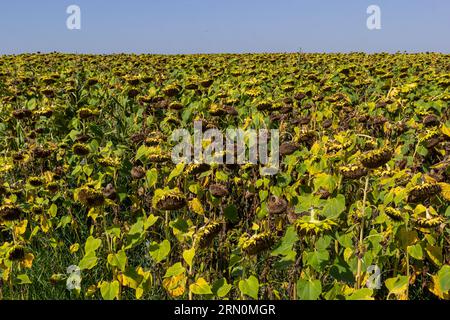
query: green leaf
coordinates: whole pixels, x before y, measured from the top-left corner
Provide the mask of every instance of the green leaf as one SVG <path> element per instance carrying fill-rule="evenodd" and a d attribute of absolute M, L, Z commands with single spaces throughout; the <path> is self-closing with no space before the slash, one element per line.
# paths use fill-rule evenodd
<path fill-rule="evenodd" d="M 104 300 L 113 300 L 118 297 L 119 291 L 119 282 L 116 280 L 112 282 L 104 282 L 102 283 L 100 288 L 101 294 Z"/>
<path fill-rule="evenodd" d="M 448 265 L 444 265 L 439 271 L 437 275 L 438 275 L 439 283 L 442 291 L 445 292 L 449 290 L 450 290 L 450 266 Z"/>
<path fill-rule="evenodd" d="M 48 210 L 49 215 L 52 217 L 56 217 L 58 208 L 56 204 L 53 203 Z"/>
<path fill-rule="evenodd" d="M 175 168 L 172 171 L 169 176 L 167 180 L 167 183 L 171 181 L 173 179 L 179 176 L 184 171 L 185 165 L 182 161 L 181 163 L 177 164 Z"/>
<path fill-rule="evenodd" d="M 296 231 L 294 226 L 289 226 L 286 230 L 286 232 L 282 239 L 280 244 L 276 249 L 272 251 L 271 255 L 274 256 L 281 255 L 285 256 L 290 254 L 294 245 L 298 240 L 299 239 L 297 231 Z"/>
<path fill-rule="evenodd" d="M 254 299 L 258 299 L 259 286 L 259 282 L 257 278 L 254 276 L 250 276 L 248 279 L 239 281 L 239 288 L 242 293 Z"/>
<path fill-rule="evenodd" d="M 407 290 L 408 284 L 408 277 L 406 276 L 398 276 L 394 278 L 390 278 L 385 281 L 385 284 L 391 294 L 400 294 Z"/>
<path fill-rule="evenodd" d="M 155 224 L 156 222 L 159 218 L 160 217 L 155 216 L 152 214 L 145 220 L 144 225 L 144 230 L 146 230 Z"/>
<path fill-rule="evenodd" d="M 86 254 L 90 252 L 94 252 L 100 247 L 102 243 L 100 239 L 97 239 L 91 236 L 87 239 L 87 240 L 85 244 L 85 250 Z"/>
<path fill-rule="evenodd" d="M 125 251 L 121 250 L 116 253 L 117 254 L 112 253 L 108 255 L 107 259 L 109 264 L 112 266 L 118 267 L 121 271 L 125 271 L 126 269 L 127 257 Z"/>
<path fill-rule="evenodd" d="M 141 145 L 137 151 L 135 159 L 138 160 L 147 155 L 148 155 L 149 149 L 147 146 L 143 145 Z"/>
<path fill-rule="evenodd" d="M 346 300 L 374 300 L 373 296 L 372 298 L 373 292 L 373 290 L 368 288 L 363 288 L 358 290 L 357 290 L 350 295 L 346 297 Z"/>
<path fill-rule="evenodd" d="M 154 187 L 156 185 L 158 178 L 158 172 L 156 168 L 152 168 L 146 172 L 146 177 L 147 187 L 150 188 Z"/>
<path fill-rule="evenodd" d="M 322 286 L 320 281 L 318 280 L 313 280 L 311 279 L 307 280 L 303 279 L 299 279 L 297 282 L 297 294 L 299 299 L 302 300 L 317 300 L 322 292 Z"/>
<path fill-rule="evenodd" d="M 228 294 L 232 287 L 232 285 L 227 283 L 226 279 L 225 278 L 221 278 L 221 279 L 216 280 L 213 285 L 212 288 L 213 293 L 218 297 L 221 298 L 225 297 Z"/>
<path fill-rule="evenodd" d="M 98 260 L 95 254 L 95 252 L 91 251 L 85 255 L 78 265 L 81 270 L 85 270 L 87 269 L 89 270 L 96 266 Z"/>
<path fill-rule="evenodd" d="M 424 256 L 422 248 L 420 244 L 418 242 L 417 244 L 410 246 L 407 247 L 407 251 L 409 255 L 418 260 L 423 260 Z"/>
<path fill-rule="evenodd" d="M 212 294 L 211 288 L 210 286 L 204 278 L 198 278 L 197 281 L 189 286 L 190 291 L 195 294 L 199 295 L 203 295 Z"/>
<path fill-rule="evenodd" d="M 182 266 L 181 262 L 177 262 L 179 263 L 176 263 L 167 269 L 166 274 L 165 272 L 164 278 L 166 278 L 179 275 L 180 274 L 185 272 L 186 271 L 184 267 Z"/>
<path fill-rule="evenodd" d="M 168 255 L 170 251 L 171 247 L 170 243 L 168 240 L 164 240 L 160 243 L 152 242 L 152 243 L 149 248 L 151 257 L 154 259 L 156 263 L 158 263 L 164 260 Z"/>
<path fill-rule="evenodd" d="M 183 254 L 183 258 L 187 264 L 191 267 L 192 267 L 193 259 L 195 255 L 195 248 L 191 248 L 191 249 L 184 250 Z"/>
<path fill-rule="evenodd" d="M 325 217 L 329 218 L 333 218 L 338 216 L 343 212 L 345 211 L 346 207 L 345 201 L 345 197 L 341 194 L 339 194 L 336 198 L 332 198 L 327 200 L 323 208 L 322 213 Z"/>
<path fill-rule="evenodd" d="M 312 266 L 315 270 L 320 271 L 326 262 L 328 262 L 329 258 L 329 252 L 326 250 L 315 250 L 317 251 L 309 252 L 305 252 L 306 260 L 307 265 L 308 265 Z"/>
<path fill-rule="evenodd" d="M 21 274 L 17 276 L 17 280 L 18 280 L 17 284 L 22 285 L 26 284 L 30 284 L 32 283 L 28 276 L 29 275 L 23 274 Z"/>

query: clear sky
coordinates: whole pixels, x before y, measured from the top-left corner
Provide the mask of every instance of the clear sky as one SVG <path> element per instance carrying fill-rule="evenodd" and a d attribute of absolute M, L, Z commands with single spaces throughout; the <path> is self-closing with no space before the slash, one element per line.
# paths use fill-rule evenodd
<path fill-rule="evenodd" d="M 55 51 L 81 53 L 112 53 L 123 52 L 146 53 L 206 53 L 229 52 L 295 52 L 301 48 L 306 52 L 339 52 L 360 51 L 373 52 L 386 51 L 390 52 L 403 51 L 432 51 L 450 53 L 450 0 L 206 0 L 20 0 L 1 0 L 0 5 L 0 54 Z M 68 30 L 66 26 L 66 8 L 73 3 L 81 8 L 81 30 Z M 368 16 L 366 9 L 373 3 L 381 8 L 381 30 L 368 30 L 366 23 Z"/>

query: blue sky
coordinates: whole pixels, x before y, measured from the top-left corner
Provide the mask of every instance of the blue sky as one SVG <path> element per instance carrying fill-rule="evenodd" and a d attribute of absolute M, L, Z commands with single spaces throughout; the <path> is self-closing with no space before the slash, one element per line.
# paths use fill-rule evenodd
<path fill-rule="evenodd" d="M 8 54 L 40 51 L 44 52 L 55 51 L 81 53 L 112 53 L 123 52 L 146 53 L 205 53 L 228 52 L 295 52 L 301 48 L 307 52 L 340 52 L 361 51 L 372 52 L 387 51 L 391 52 L 402 51 L 432 51 L 450 53 L 450 0 L 231 0 L 38 0 L 1 1 L 0 8 L 0 54 Z M 67 30 L 66 25 L 66 7 L 76 3 L 81 9 L 81 30 Z M 366 26 L 367 7 L 372 4 L 380 5 L 382 29 L 369 31 Z"/>

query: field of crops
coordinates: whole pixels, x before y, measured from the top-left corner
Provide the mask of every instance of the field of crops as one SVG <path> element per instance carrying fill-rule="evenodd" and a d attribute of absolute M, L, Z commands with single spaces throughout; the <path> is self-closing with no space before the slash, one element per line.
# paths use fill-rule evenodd
<path fill-rule="evenodd" d="M 450 56 L 441 54 L 254 54 L 232 55 L 70 55 L 54 53 L 0 56 L 0 299 L 383 299 L 450 299 L 450 184 Z M 262 176 L 258 164 L 173 163 L 170 156 L 175 143 L 169 139 L 173 130 L 184 128 L 192 133 L 195 120 L 201 120 L 204 128 L 278 129 L 280 138 L 280 166 L 277 175 Z"/>

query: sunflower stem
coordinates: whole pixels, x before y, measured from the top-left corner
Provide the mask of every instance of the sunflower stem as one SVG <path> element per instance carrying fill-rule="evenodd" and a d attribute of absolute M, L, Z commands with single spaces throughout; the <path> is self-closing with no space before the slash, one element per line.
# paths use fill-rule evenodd
<path fill-rule="evenodd" d="M 369 176 L 366 176 L 365 183 L 363 198 L 362 209 L 362 216 L 360 226 L 360 230 L 358 248 L 358 254 L 357 273 L 356 280 L 357 278 L 356 289 L 360 289 L 362 280 L 361 278 L 362 276 L 362 254 L 361 252 L 363 244 L 364 236 L 365 213 L 365 209 L 369 184 Z"/>

